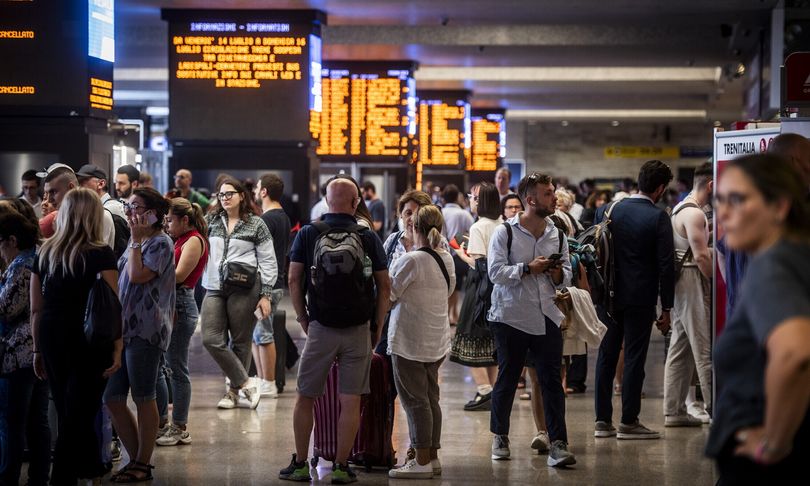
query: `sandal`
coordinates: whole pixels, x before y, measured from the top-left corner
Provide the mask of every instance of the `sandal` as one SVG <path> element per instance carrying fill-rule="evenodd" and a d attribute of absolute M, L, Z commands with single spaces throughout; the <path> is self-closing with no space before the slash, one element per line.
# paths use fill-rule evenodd
<path fill-rule="evenodd" d="M 149 481 L 153 479 L 151 471 L 155 467 L 149 464 L 145 464 L 137 461 L 133 461 L 111 478 L 111 481 L 115 483 L 135 483 Z M 135 472 L 143 473 L 143 476 L 138 476 Z"/>
<path fill-rule="evenodd" d="M 133 464 L 133 460 L 126 465 L 122 467 L 117 471 L 112 474 L 110 478 L 111 481 L 114 482 L 117 480 L 118 476 L 124 474 Z"/>

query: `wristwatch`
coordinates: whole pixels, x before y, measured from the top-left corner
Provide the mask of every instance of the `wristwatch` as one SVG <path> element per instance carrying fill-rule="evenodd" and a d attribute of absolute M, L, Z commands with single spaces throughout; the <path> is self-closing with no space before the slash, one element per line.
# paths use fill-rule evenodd
<path fill-rule="evenodd" d="M 133 242 L 130 244 L 130 248 L 133 249 L 138 249 L 142 247 L 142 243 L 138 242 Z"/>
<path fill-rule="evenodd" d="M 523 263 L 523 274 L 527 274 L 526 275 L 530 274 L 530 268 L 528 264 L 529 263 Z"/>

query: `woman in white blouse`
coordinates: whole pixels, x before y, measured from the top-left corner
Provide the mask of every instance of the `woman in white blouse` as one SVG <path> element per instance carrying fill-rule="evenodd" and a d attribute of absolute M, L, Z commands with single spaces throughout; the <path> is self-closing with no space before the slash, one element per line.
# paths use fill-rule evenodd
<path fill-rule="evenodd" d="M 411 444 L 416 449 L 416 457 L 407 461 L 402 467 L 388 471 L 391 478 L 430 478 L 442 471 L 437 454 L 440 444 L 442 414 L 439 404 L 438 370 L 450 348 L 450 331 L 447 300 L 455 285 L 455 275 L 452 257 L 441 247 L 443 220 L 441 212 L 436 206 L 426 206 L 418 209 L 414 219 L 414 245 L 417 250 L 402 255 L 391 267 L 392 292 L 391 299 L 394 303 L 391 313 L 388 332 L 388 352 L 392 357 L 395 385 L 408 419 Z"/>

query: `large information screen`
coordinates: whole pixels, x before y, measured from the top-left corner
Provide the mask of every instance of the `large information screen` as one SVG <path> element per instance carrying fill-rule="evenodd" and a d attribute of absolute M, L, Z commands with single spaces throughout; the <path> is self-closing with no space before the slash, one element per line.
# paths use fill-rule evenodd
<path fill-rule="evenodd" d="M 325 22 L 325 14 L 315 10 L 192 10 L 164 9 L 161 17 L 169 22 L 169 58 L 170 136 L 173 141 L 227 141 L 296 142 L 309 141 L 310 112 L 321 110 L 321 52 L 320 25 Z"/>
<path fill-rule="evenodd" d="M 317 154 L 325 161 L 400 161 L 408 159 L 411 139 L 416 131 L 416 108 L 414 72 L 416 65 L 412 62 L 400 62 L 331 61 L 325 62 L 322 73 L 323 107 L 318 119 L 313 124 L 313 135 L 318 141 Z"/>
<path fill-rule="evenodd" d="M 38 0 L 12 1 L 0 0 L 0 113 L 10 115 L 71 116 L 91 116 L 108 117 L 113 107 L 113 71 L 114 47 L 113 32 L 114 0 L 88 0 L 56 1 Z"/>
<path fill-rule="evenodd" d="M 442 166 L 446 168 L 457 168 L 462 169 L 466 167 L 466 156 L 470 146 L 470 118 L 469 91 L 425 91 L 421 90 L 416 93 L 419 99 L 417 133 L 415 154 L 416 160 L 420 166 Z"/>
<path fill-rule="evenodd" d="M 468 159 L 466 169 L 473 171 L 496 171 L 505 156 L 506 146 L 506 136 L 505 109 L 473 109 L 471 113 L 471 125 L 472 137 L 470 155 Z"/>

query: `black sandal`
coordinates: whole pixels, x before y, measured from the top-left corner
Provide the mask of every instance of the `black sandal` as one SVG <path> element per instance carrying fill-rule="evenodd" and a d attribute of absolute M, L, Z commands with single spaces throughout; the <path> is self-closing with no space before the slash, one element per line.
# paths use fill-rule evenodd
<path fill-rule="evenodd" d="M 135 483 L 149 481 L 153 479 L 151 471 L 155 467 L 149 464 L 145 464 L 137 461 L 133 461 L 117 473 L 110 480 L 115 483 Z M 144 474 L 144 477 L 132 473 L 139 472 Z"/>
<path fill-rule="evenodd" d="M 135 462 L 131 461 L 130 462 L 111 475 L 110 480 L 114 482 L 115 482 L 118 476 L 126 472 L 134 463 Z"/>

